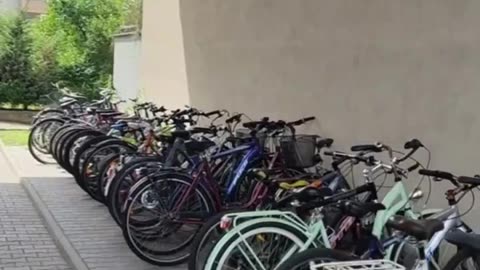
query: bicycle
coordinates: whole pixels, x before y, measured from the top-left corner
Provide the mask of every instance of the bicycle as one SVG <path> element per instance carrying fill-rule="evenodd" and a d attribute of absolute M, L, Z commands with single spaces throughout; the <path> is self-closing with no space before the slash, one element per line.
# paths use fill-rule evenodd
<path fill-rule="evenodd" d="M 291 244 L 285 253 L 281 255 L 280 263 L 297 251 L 317 246 L 331 247 L 326 227 L 322 221 L 322 216 L 320 212 L 314 210 L 311 219 L 306 222 L 290 211 L 260 211 L 225 215 L 224 219 L 231 225 L 208 257 L 206 269 L 221 269 L 230 256 L 236 252 L 245 253 L 241 249 L 248 250 L 255 263 L 246 257 L 250 269 L 265 269 L 253 248 L 247 242 L 248 237 L 254 237 L 259 234 L 268 235 L 268 234 L 277 235 L 289 240 Z M 381 171 L 389 172 L 395 176 L 396 183 L 383 200 L 386 209 L 378 212 L 373 225 L 373 234 L 380 238 L 384 235 L 384 226 L 388 218 L 403 210 L 406 216 L 418 219 L 419 215 L 415 214 L 410 206 L 410 196 L 401 180 L 406 177 L 407 172 L 396 165 L 407 159 L 423 145 L 417 140 L 412 140 L 406 144 L 406 148 L 410 149 L 409 153 L 401 158 L 394 157 L 391 147 L 383 144 L 354 146 L 351 150 L 358 151 L 380 152 L 387 151 L 391 160 L 388 164 L 365 156 L 365 153 L 351 155 L 339 152 L 323 153 L 347 160 L 353 160 L 361 162 L 374 167 L 364 171 L 364 176 L 366 180 L 366 184 L 348 192 L 335 194 L 329 198 L 311 203 L 310 208 L 318 207 L 330 204 L 340 200 L 353 197 L 361 193 L 367 192 L 370 197 L 366 200 L 373 201 L 377 200 L 376 189 L 372 176 Z M 344 228 L 350 228 L 353 220 L 345 220 Z M 413 166 L 410 170 L 414 170 L 419 166 Z M 428 210 L 433 213 L 439 210 Z M 245 245 L 244 249 L 241 244 Z"/>
<path fill-rule="evenodd" d="M 456 206 L 459 200 L 468 192 L 480 185 L 480 178 L 462 176 L 458 178 L 447 172 L 427 170 L 421 170 L 420 174 L 434 177 L 438 179 L 443 179 L 448 180 L 454 184 L 456 188 L 446 191 L 447 199 L 451 206 L 451 210 L 447 209 L 444 213 L 440 213 L 439 216 L 447 217 L 442 220 L 435 218 L 424 220 L 412 220 L 402 216 L 392 216 L 387 223 L 387 227 L 399 231 L 391 237 L 382 241 L 378 238 L 367 232 L 364 240 L 368 246 L 368 252 L 361 256 L 357 256 L 341 251 L 322 248 L 315 248 L 296 254 L 282 264 L 277 270 L 304 269 L 324 269 L 325 262 L 336 261 L 347 261 L 364 259 L 363 263 L 367 264 L 373 259 L 389 259 L 385 251 L 389 247 L 395 244 L 404 242 L 406 236 L 412 237 L 416 239 L 415 246 L 418 252 L 419 257 L 417 261 L 412 265 L 411 269 L 418 270 L 425 270 L 442 269 L 433 258 L 434 251 L 438 248 L 439 243 L 443 239 L 458 246 L 458 253 L 451 258 L 443 269 L 447 270 L 456 269 L 457 266 L 462 265 L 464 269 L 480 269 L 480 257 L 477 252 L 480 250 L 480 244 L 475 240 L 480 240 L 479 235 L 468 232 L 462 231 L 462 227 L 454 230 L 458 225 L 460 215 Z M 465 260 L 472 258 L 476 268 L 471 268 L 465 267 Z M 448 215 L 450 213 L 457 216 Z"/>

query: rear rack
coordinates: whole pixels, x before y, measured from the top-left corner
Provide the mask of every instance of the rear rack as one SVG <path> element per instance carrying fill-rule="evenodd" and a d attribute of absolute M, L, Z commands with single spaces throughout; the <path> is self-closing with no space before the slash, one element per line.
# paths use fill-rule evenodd
<path fill-rule="evenodd" d="M 326 270 L 405 270 L 406 268 L 398 264 L 388 260 L 363 260 L 359 261 L 352 261 L 336 262 L 328 263 L 314 264 L 310 265 L 310 270 L 321 270 L 319 269 Z"/>

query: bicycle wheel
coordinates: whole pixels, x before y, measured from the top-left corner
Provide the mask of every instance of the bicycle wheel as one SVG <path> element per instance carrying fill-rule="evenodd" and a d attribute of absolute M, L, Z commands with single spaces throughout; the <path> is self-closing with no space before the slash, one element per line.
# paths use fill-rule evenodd
<path fill-rule="evenodd" d="M 66 123 L 55 131 L 52 135 L 49 141 L 48 146 L 49 151 L 54 159 L 58 162 L 57 157 L 57 148 L 58 142 L 62 136 L 75 126 L 74 125 L 70 123 Z"/>
<path fill-rule="evenodd" d="M 153 179 L 137 183 L 129 198 L 122 227 L 125 239 L 129 247 L 139 258 L 152 264 L 164 266 L 179 264 L 187 260 L 193 238 L 206 218 L 214 213 L 215 207 L 206 188 L 199 182 L 195 187 L 191 178 L 186 175 L 174 173 L 164 173 Z"/>
<path fill-rule="evenodd" d="M 82 184 L 86 189 L 87 193 L 94 199 L 100 202 L 104 203 L 105 199 L 103 195 L 99 194 L 99 189 L 97 177 L 101 176 L 100 175 L 100 169 L 101 161 L 111 154 L 116 153 L 132 153 L 136 151 L 136 147 L 124 141 L 117 139 L 112 139 L 100 143 L 93 148 L 86 156 L 80 172 L 80 177 Z"/>
<path fill-rule="evenodd" d="M 471 250 L 471 249 L 466 248 L 464 249 L 459 249 L 459 250 L 448 262 L 443 269 L 446 270 L 480 270 L 480 255 L 478 251 Z"/>
<path fill-rule="evenodd" d="M 82 144 L 82 143 L 91 138 L 103 135 L 103 133 L 99 131 L 88 129 L 79 132 L 69 137 L 65 142 L 62 151 L 61 155 L 64 162 L 65 168 L 68 171 L 72 174 L 74 174 L 74 169 L 73 165 L 75 154 L 76 156 L 77 151 Z"/>
<path fill-rule="evenodd" d="M 188 270 L 203 270 L 205 266 L 208 256 L 211 252 L 215 245 L 220 239 L 224 235 L 225 231 L 220 228 L 220 222 L 222 218 L 225 214 L 242 211 L 240 210 L 232 210 L 219 213 L 212 217 L 208 219 L 206 223 L 202 225 L 201 229 L 200 229 L 193 240 L 192 245 L 190 251 L 190 256 L 188 262 Z"/>
<path fill-rule="evenodd" d="M 73 163 L 72 169 L 74 173 L 73 175 L 76 182 L 82 189 L 86 191 L 86 187 L 83 186 L 83 182 L 81 181 L 81 177 L 83 164 L 87 155 L 93 150 L 95 145 L 99 144 L 99 143 L 113 138 L 111 136 L 103 135 L 99 135 L 101 136 L 90 138 L 85 141 L 79 146 L 75 155 L 73 158 L 74 162 Z"/>
<path fill-rule="evenodd" d="M 122 154 L 118 153 L 112 153 L 102 160 L 101 159 L 101 164 L 98 165 L 99 169 L 99 174 L 97 178 L 97 184 L 99 187 L 98 192 L 98 196 L 103 197 L 103 201 L 106 202 L 106 188 L 109 183 L 114 177 L 119 166 L 120 158 Z"/>
<path fill-rule="evenodd" d="M 29 151 L 34 159 L 41 163 L 46 164 L 51 164 L 55 163 L 50 154 L 49 148 L 48 146 L 50 137 L 54 131 L 61 127 L 65 122 L 64 120 L 56 118 L 49 118 L 38 121 L 32 128 L 29 134 L 28 141 L 28 147 Z"/>
<path fill-rule="evenodd" d="M 46 108 L 48 109 L 44 109 L 37 113 L 32 119 L 31 125 L 33 125 L 40 121 L 41 120 L 47 118 L 56 117 L 60 117 L 65 116 L 65 112 L 62 110 L 58 109 Z"/>
<path fill-rule="evenodd" d="M 70 139 L 75 137 L 77 133 L 78 134 L 86 129 L 83 127 L 73 126 L 63 130 L 60 135 L 58 135 L 56 142 L 54 145 L 54 148 L 52 148 L 52 154 L 57 161 L 58 164 L 63 168 L 68 171 L 67 168 L 67 162 L 63 157 L 63 153 L 65 149 L 65 147 L 67 143 Z"/>
<path fill-rule="evenodd" d="M 274 219 L 267 221 L 260 221 L 252 223 L 244 223 L 243 227 L 233 233 L 228 233 L 223 237 L 229 237 L 221 247 L 215 247 L 215 250 L 209 255 L 205 269 L 213 270 L 228 269 L 275 269 L 284 260 L 304 246 L 308 238 L 305 232 L 296 227 Z"/>
<path fill-rule="evenodd" d="M 352 256 L 347 253 L 337 250 L 322 248 L 313 248 L 296 254 L 292 256 L 278 267 L 277 270 L 318 270 L 323 269 L 319 267 L 317 268 L 314 266 L 323 263 L 333 262 L 340 261 L 347 261 L 358 260 L 358 258 Z"/>
<path fill-rule="evenodd" d="M 133 184 L 135 183 L 144 176 L 138 173 L 137 169 L 144 168 L 154 170 L 160 169 L 163 163 L 159 157 L 137 157 L 125 164 L 119 172 L 118 171 L 112 180 L 108 189 L 108 194 L 106 199 L 106 203 L 113 218 L 118 223 L 116 224 L 121 225 L 123 221 L 123 210 L 124 204 L 128 196 L 129 191 Z"/>

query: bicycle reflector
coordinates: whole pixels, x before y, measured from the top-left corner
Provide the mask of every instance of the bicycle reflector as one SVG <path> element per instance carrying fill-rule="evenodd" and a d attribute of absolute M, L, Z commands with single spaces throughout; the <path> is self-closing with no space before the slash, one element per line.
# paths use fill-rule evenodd
<path fill-rule="evenodd" d="M 220 224 L 220 228 L 223 230 L 229 230 L 232 224 L 232 218 L 227 216 L 223 216 L 221 219 Z"/>

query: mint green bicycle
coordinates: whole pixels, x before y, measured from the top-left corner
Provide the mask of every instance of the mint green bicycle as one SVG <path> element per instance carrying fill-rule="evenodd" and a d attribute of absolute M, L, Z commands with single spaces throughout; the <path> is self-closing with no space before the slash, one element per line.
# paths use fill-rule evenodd
<path fill-rule="evenodd" d="M 435 209 L 427 210 L 420 214 L 414 213 L 411 209 L 411 201 L 415 196 L 409 194 L 402 180 L 407 177 L 408 171 L 398 167 L 399 163 L 407 159 L 418 149 L 423 145 L 417 140 L 410 144 L 410 152 L 402 158 L 394 157 L 391 147 L 383 144 L 357 146 L 352 147 L 352 151 L 363 151 L 358 154 L 346 154 L 341 152 L 325 153 L 343 161 L 350 160 L 364 163 L 370 167 L 362 172 L 367 183 L 350 191 L 333 195 L 310 205 L 312 210 L 308 219 L 304 220 L 292 212 L 274 210 L 226 214 L 222 220 L 223 228 L 229 230 L 222 237 L 209 255 L 205 269 L 209 270 L 226 269 L 250 269 L 267 270 L 275 268 L 295 253 L 314 247 L 334 248 L 336 241 L 342 238 L 355 220 L 354 216 L 343 220 L 336 233 L 325 225 L 320 207 L 353 197 L 362 193 L 368 193 L 370 201 L 377 202 L 376 186 L 373 182 L 375 175 L 380 172 L 388 173 L 394 175 L 396 183 L 386 195 L 382 201 L 385 209 L 370 209 L 364 213 L 365 215 L 377 212 L 374 220 L 372 233 L 380 239 L 385 236 L 385 225 L 388 219 L 402 211 L 406 217 L 417 219 L 422 215 L 440 211 Z M 372 156 L 366 157 L 366 153 L 387 151 L 390 159 L 388 163 L 375 160 Z M 387 253 L 387 257 L 395 257 L 392 248 Z M 270 253 L 264 254 L 267 249 Z M 417 169 L 412 167 L 411 170 Z"/>

